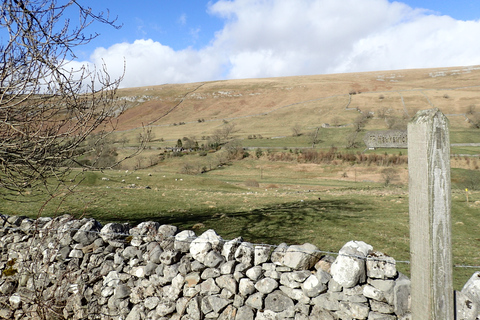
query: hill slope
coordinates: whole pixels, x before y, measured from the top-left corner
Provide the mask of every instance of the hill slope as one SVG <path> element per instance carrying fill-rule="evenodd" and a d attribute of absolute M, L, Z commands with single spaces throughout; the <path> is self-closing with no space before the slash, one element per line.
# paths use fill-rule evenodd
<path fill-rule="evenodd" d="M 453 127 L 466 128 L 470 126 L 466 120 L 469 112 L 478 101 L 480 90 L 480 66 L 450 68 L 405 70 L 275 78 L 216 81 L 200 83 L 174 84 L 137 88 L 120 89 L 119 94 L 120 99 L 127 101 L 128 109 L 119 119 L 118 131 L 132 130 L 144 126 L 151 127 L 157 137 L 167 139 L 176 139 L 183 136 L 200 136 L 209 135 L 226 121 L 235 123 L 240 138 L 255 133 L 268 137 L 291 135 L 291 129 L 296 123 L 305 129 L 317 128 L 324 123 L 333 124 L 337 126 L 351 124 L 360 112 L 372 112 L 375 120 L 368 123 L 372 129 L 386 129 L 386 122 L 378 116 L 387 114 L 393 117 L 411 117 L 419 110 L 435 106 L 448 116 Z"/>

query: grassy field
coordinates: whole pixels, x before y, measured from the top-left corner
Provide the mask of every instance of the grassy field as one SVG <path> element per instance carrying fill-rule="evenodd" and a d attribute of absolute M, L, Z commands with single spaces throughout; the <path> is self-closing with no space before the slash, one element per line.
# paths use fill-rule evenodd
<path fill-rule="evenodd" d="M 149 220 L 177 226 L 181 229 L 194 229 L 198 234 L 213 227 L 225 240 L 241 236 L 246 240 L 255 243 L 279 244 L 283 242 L 290 244 L 312 243 L 325 251 L 337 252 L 348 240 L 360 240 L 369 243 L 377 250 L 385 253 L 400 261 L 409 260 L 408 189 L 400 177 L 395 185 L 385 187 L 377 167 L 359 166 L 354 169 L 349 165 L 320 165 L 247 158 L 201 175 L 189 175 L 179 174 L 176 168 L 184 159 L 172 159 L 161 165 L 148 169 L 134 171 L 114 170 L 102 172 L 88 172 L 77 178 L 79 183 L 73 193 L 68 194 L 62 193 L 46 202 L 46 198 L 33 202 L 2 202 L 2 212 L 6 214 L 24 215 L 32 217 L 70 214 L 76 217 L 92 217 L 102 222 L 127 222 L 133 225 Z M 452 169 L 453 193 L 452 210 L 454 263 L 460 265 L 480 265 L 479 257 L 475 254 L 480 248 L 480 241 L 477 230 L 480 217 L 480 192 L 471 188 L 467 204 L 464 189 L 466 178 L 471 176 L 471 170 Z M 458 290 L 472 274 L 472 269 L 454 268 L 455 286 Z M 401 272 L 409 274 L 409 264 L 401 262 L 397 267 Z M 404 165 L 395 169 L 401 172 L 407 169 Z M 362 179 L 367 172 L 370 180 Z"/>

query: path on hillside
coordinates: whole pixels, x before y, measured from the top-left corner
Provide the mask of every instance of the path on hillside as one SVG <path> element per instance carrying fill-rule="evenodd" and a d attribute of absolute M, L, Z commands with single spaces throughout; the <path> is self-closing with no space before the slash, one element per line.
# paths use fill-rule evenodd
<path fill-rule="evenodd" d="M 169 114 L 174 110 L 183 102 L 187 95 L 188 95 L 196 91 L 200 88 L 206 84 L 206 82 L 205 82 L 201 84 L 194 89 L 184 94 L 183 96 L 177 104 L 164 114 L 163 115 L 147 124 L 146 127 L 149 127 L 154 125 L 152 124 L 160 120 Z"/>

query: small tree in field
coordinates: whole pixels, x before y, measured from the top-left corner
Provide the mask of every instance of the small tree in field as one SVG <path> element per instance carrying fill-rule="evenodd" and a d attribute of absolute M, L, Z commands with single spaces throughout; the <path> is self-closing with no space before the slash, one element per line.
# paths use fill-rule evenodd
<path fill-rule="evenodd" d="M 296 124 L 291 128 L 292 132 L 292 136 L 294 137 L 301 136 L 302 134 L 302 127 L 301 125 L 297 123 L 298 124 Z"/>
<path fill-rule="evenodd" d="M 7 191 L 20 192 L 26 188 L 41 184 L 48 188 L 48 179 L 54 176 L 59 182 L 73 164 L 80 164 L 78 159 L 99 146 L 107 132 L 114 130 L 114 118 L 123 111 L 117 104 L 114 98 L 121 79 L 111 79 L 104 66 L 91 70 L 84 66 L 73 68 L 70 62 L 76 58 L 73 49 L 94 39 L 99 34 L 85 34 L 85 29 L 93 22 L 97 21 L 114 26 L 114 22 L 102 13 L 95 15 L 91 8 L 81 6 L 77 1 L 29 0 L 4 0 L 0 12 L 0 26 L 7 35 L 0 37 L 0 184 L 1 193 Z M 64 15 L 68 12 L 76 11 L 78 24 L 74 25 Z M 86 140 L 94 131 L 97 135 L 92 144 L 84 144 Z"/>
<path fill-rule="evenodd" d="M 393 168 L 386 168 L 381 171 L 382 178 L 385 186 L 388 186 L 397 180 L 399 176 L 398 175 L 397 171 Z"/>

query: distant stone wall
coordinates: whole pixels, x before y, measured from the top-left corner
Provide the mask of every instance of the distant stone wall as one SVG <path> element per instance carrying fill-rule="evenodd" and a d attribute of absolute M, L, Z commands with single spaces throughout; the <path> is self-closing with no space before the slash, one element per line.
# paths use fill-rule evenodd
<path fill-rule="evenodd" d="M 409 308 L 410 280 L 396 270 L 394 259 L 374 250 L 371 246 L 360 241 L 349 241 L 340 251 L 336 258 L 323 254 L 313 244 L 295 245 L 255 245 L 238 238 L 227 242 L 210 229 L 197 237 L 193 231 L 178 231 L 176 227 L 147 221 L 131 229 L 126 225 L 112 223 L 104 226 L 92 219 L 76 220 L 69 216 L 33 220 L 14 216 L 4 217 L 0 221 L 0 267 L 2 271 L 0 282 L 0 319 L 120 319 L 129 320 L 152 319 L 383 319 L 410 319 Z M 462 304 L 469 305 L 472 299 L 463 294 Z"/>

